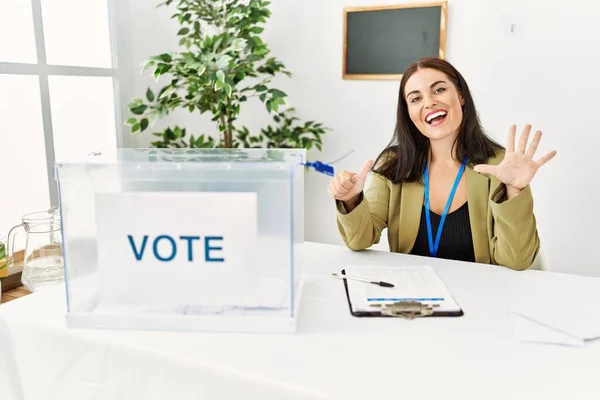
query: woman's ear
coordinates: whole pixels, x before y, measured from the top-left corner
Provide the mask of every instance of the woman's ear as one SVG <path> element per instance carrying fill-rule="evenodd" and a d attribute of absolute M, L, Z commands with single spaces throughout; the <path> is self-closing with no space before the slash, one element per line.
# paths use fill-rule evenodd
<path fill-rule="evenodd" d="M 464 98 L 461 94 L 459 97 L 461 105 L 462 106 L 464 106 L 465 103 Z"/>

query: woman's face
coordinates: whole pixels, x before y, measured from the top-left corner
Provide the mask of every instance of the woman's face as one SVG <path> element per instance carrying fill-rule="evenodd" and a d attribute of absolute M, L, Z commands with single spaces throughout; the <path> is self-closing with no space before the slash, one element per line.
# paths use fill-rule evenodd
<path fill-rule="evenodd" d="M 420 132 L 431 140 L 437 140 L 458 135 L 463 117 L 462 107 L 464 100 L 452 83 L 444 73 L 435 69 L 428 68 L 416 71 L 406 82 L 404 93 L 408 107 L 408 111 L 411 119 Z"/>

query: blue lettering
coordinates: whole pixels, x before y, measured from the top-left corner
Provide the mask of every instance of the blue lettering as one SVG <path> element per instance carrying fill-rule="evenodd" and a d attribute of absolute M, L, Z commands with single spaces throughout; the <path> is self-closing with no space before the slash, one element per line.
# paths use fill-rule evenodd
<path fill-rule="evenodd" d="M 145 248 L 148 239 L 148 235 L 144 235 L 140 250 L 138 251 L 133 238 L 132 235 L 128 235 L 129 242 L 133 251 L 134 254 L 137 261 L 141 261 Z"/>
<path fill-rule="evenodd" d="M 174 259 L 176 255 L 177 251 L 177 247 L 174 239 L 171 237 L 167 235 L 161 235 L 156 238 L 153 243 L 153 249 L 154 255 L 158 260 L 163 261 L 170 261 Z M 169 257 L 161 257 L 158 253 L 158 244 L 160 240 L 161 240 L 164 239 L 168 240 L 171 244 L 172 249 L 171 254 Z"/>
<path fill-rule="evenodd" d="M 177 254 L 177 244 L 174 238 L 169 235 L 159 235 L 153 241 L 153 254 L 156 259 L 163 262 L 168 262 L 173 260 Z M 213 243 L 216 241 L 224 241 L 223 236 L 206 236 L 204 239 L 204 256 L 205 262 L 225 262 L 224 257 L 214 253 L 223 250 L 222 243 Z M 137 261 L 142 261 L 149 236 L 143 235 L 141 243 L 138 247 L 133 235 L 127 235 L 130 246 Z M 194 262 L 193 250 L 194 240 L 201 240 L 201 236 L 186 236 L 179 236 L 180 241 L 187 241 L 187 256 L 188 262 Z M 161 241 L 166 241 L 170 243 L 171 249 L 165 248 L 162 249 L 162 256 L 159 252 L 159 248 Z"/>
<path fill-rule="evenodd" d="M 180 236 L 180 239 L 183 240 L 187 240 L 188 242 L 188 261 L 193 261 L 192 241 L 195 240 L 200 240 L 200 236 Z"/>
<path fill-rule="evenodd" d="M 210 245 L 210 241 L 213 240 L 223 240 L 223 236 L 208 236 L 206 237 L 205 238 L 205 258 L 206 262 L 224 262 L 224 258 L 212 258 L 210 254 L 211 249 L 212 250 L 222 250 L 222 247 L 215 247 Z"/>

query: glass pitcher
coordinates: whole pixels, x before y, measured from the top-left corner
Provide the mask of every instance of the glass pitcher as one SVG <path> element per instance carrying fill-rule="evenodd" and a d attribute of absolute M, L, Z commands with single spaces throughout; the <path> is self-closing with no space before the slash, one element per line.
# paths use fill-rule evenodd
<path fill-rule="evenodd" d="M 22 223 L 12 228 L 9 232 L 6 244 L 6 249 L 10 266 L 14 265 L 14 238 L 18 228 L 23 228 L 26 234 L 25 249 L 23 260 L 23 268 L 21 282 L 27 289 L 33 292 L 39 287 L 64 281 L 64 276 L 61 228 L 59 208 L 54 207 L 46 211 L 27 214 L 22 217 Z"/>

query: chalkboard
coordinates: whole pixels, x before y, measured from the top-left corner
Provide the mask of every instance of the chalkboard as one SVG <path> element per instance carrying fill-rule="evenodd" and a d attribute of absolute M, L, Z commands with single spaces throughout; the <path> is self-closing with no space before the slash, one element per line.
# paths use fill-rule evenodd
<path fill-rule="evenodd" d="M 438 2 L 434 3 L 408 4 L 374 7 L 357 7 L 344 9 L 344 46 L 343 79 L 400 79 L 404 70 L 412 63 L 423 57 L 437 57 L 444 59 L 447 11 L 447 2 Z"/>

